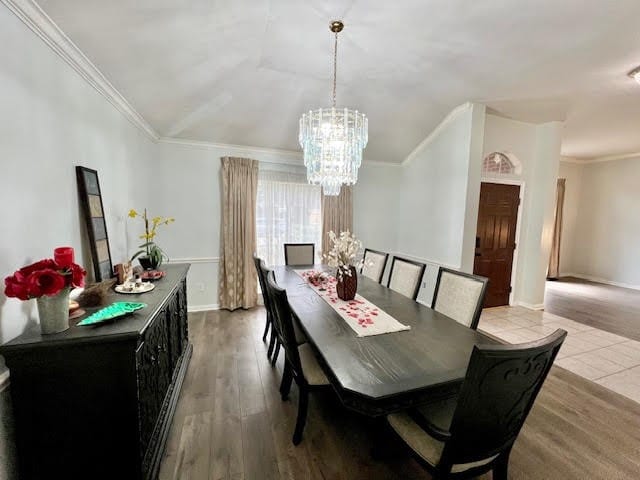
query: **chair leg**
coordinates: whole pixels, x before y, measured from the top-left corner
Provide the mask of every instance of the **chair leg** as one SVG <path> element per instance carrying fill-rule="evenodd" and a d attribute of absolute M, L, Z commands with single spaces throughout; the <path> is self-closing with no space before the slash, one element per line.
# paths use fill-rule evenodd
<path fill-rule="evenodd" d="M 271 331 L 269 345 L 267 352 L 267 357 L 270 359 L 276 343 L 276 336 L 275 329 L 271 327 Z"/>
<path fill-rule="evenodd" d="M 287 362 L 285 357 L 285 363 L 283 375 L 281 382 L 280 388 L 281 398 L 283 401 L 287 400 L 290 391 L 293 378 L 293 374 L 292 369 L 288 362 Z"/>
<path fill-rule="evenodd" d="M 272 356 L 271 361 L 272 366 L 274 366 L 276 363 L 280 351 L 281 345 L 280 341 L 277 338 L 276 342 L 275 349 Z"/>
<path fill-rule="evenodd" d="M 266 340 L 267 334 L 271 325 L 271 320 L 270 316 L 267 312 L 265 326 L 262 339 L 264 343 Z"/>
<path fill-rule="evenodd" d="M 508 471 L 509 451 L 501 455 L 497 460 L 494 466 L 492 476 L 493 480 L 508 480 Z"/>
<path fill-rule="evenodd" d="M 293 437 L 293 444 L 297 445 L 301 442 L 302 438 L 303 431 L 305 426 L 308 406 L 308 390 L 306 386 L 302 386 L 299 390 L 299 402 L 298 409 L 297 420 Z"/>

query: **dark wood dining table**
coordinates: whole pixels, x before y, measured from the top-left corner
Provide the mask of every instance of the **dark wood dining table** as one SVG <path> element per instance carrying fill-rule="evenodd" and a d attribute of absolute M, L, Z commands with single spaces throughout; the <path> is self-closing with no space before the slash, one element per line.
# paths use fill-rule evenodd
<path fill-rule="evenodd" d="M 365 337 L 359 337 L 334 309 L 305 282 L 296 270 L 327 269 L 317 266 L 274 267 L 277 283 L 287 291 L 289 303 L 310 343 L 314 348 L 334 389 L 345 406 L 366 415 L 375 417 L 454 395 L 458 391 L 466 373 L 468 363 L 474 344 L 497 344 L 495 340 L 477 331 L 473 330 L 434 310 L 361 275 L 358 276 L 358 294 L 368 300 L 403 324 L 411 326 L 410 330 Z"/>

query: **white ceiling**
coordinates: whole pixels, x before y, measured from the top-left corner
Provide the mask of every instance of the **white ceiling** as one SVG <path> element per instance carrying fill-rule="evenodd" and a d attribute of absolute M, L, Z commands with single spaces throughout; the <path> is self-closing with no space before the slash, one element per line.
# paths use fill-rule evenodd
<path fill-rule="evenodd" d="M 566 120 L 562 155 L 587 158 L 640 151 L 640 87 L 625 74 L 640 62 L 639 0 L 271 0 L 39 0 L 39 4 L 149 123 L 162 135 L 204 141 L 297 150 L 298 117 L 304 110 L 330 105 L 332 38 L 327 26 L 332 18 L 344 19 L 346 29 L 340 36 L 338 67 L 338 104 L 359 109 L 369 115 L 369 143 L 364 156 L 369 160 L 400 162 L 456 106 L 469 100 L 484 103 L 500 115 L 531 122 Z"/>

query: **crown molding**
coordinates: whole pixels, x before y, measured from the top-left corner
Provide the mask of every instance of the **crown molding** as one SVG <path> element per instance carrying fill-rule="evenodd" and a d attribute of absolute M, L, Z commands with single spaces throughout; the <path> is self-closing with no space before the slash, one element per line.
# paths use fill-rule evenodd
<path fill-rule="evenodd" d="M 159 143 L 198 147 L 208 149 L 215 149 L 232 150 L 240 154 L 250 156 L 255 153 L 278 156 L 280 158 L 274 159 L 258 159 L 262 162 L 278 164 L 303 165 L 303 153 L 300 151 L 243 145 L 221 143 L 172 137 L 160 137 L 157 141 Z M 372 160 L 363 160 L 362 166 L 375 166 L 400 167 L 398 163 L 376 161 Z"/>
<path fill-rule="evenodd" d="M 229 144 L 187 139 L 170 137 L 159 137 L 158 143 L 170 144 L 186 146 L 193 146 L 208 149 L 216 149 L 233 150 L 241 154 L 249 155 L 259 153 L 270 155 L 276 155 L 281 158 L 276 160 L 268 159 L 259 159 L 268 163 L 280 163 L 298 165 L 302 165 L 303 161 L 302 152 L 282 149 L 249 146 L 245 145 Z"/>
<path fill-rule="evenodd" d="M 103 74 L 66 35 L 48 15 L 32 0 L 0 0 L 3 4 L 48 45 L 52 50 L 70 66 L 90 85 L 103 96 L 131 122 L 154 140 L 158 140 L 159 136 L 153 128 L 132 106 L 108 80 Z"/>
<path fill-rule="evenodd" d="M 560 162 L 563 163 L 573 164 L 584 165 L 586 162 L 586 160 L 580 160 L 575 158 L 569 157 L 564 157 L 560 156 Z"/>
<path fill-rule="evenodd" d="M 472 102 L 467 102 L 458 106 L 448 113 L 446 117 L 432 130 L 426 138 L 417 145 L 401 163 L 403 166 L 411 162 L 423 148 L 430 144 L 450 122 L 457 118 L 462 113 L 472 108 Z"/>
<path fill-rule="evenodd" d="M 640 158 L 640 152 L 633 152 L 631 153 L 623 154 L 606 156 L 593 158 L 591 159 L 585 160 L 581 163 L 590 164 L 599 163 L 612 161 L 628 159 L 633 158 Z"/>

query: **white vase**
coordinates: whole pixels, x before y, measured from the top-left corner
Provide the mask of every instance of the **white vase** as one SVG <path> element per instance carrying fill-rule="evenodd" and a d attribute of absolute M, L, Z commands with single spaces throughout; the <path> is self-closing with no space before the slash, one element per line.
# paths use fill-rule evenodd
<path fill-rule="evenodd" d="M 65 287 L 61 292 L 54 296 L 42 296 L 37 298 L 37 302 L 41 331 L 42 334 L 50 334 L 62 332 L 69 328 L 69 297 L 70 289 Z"/>

